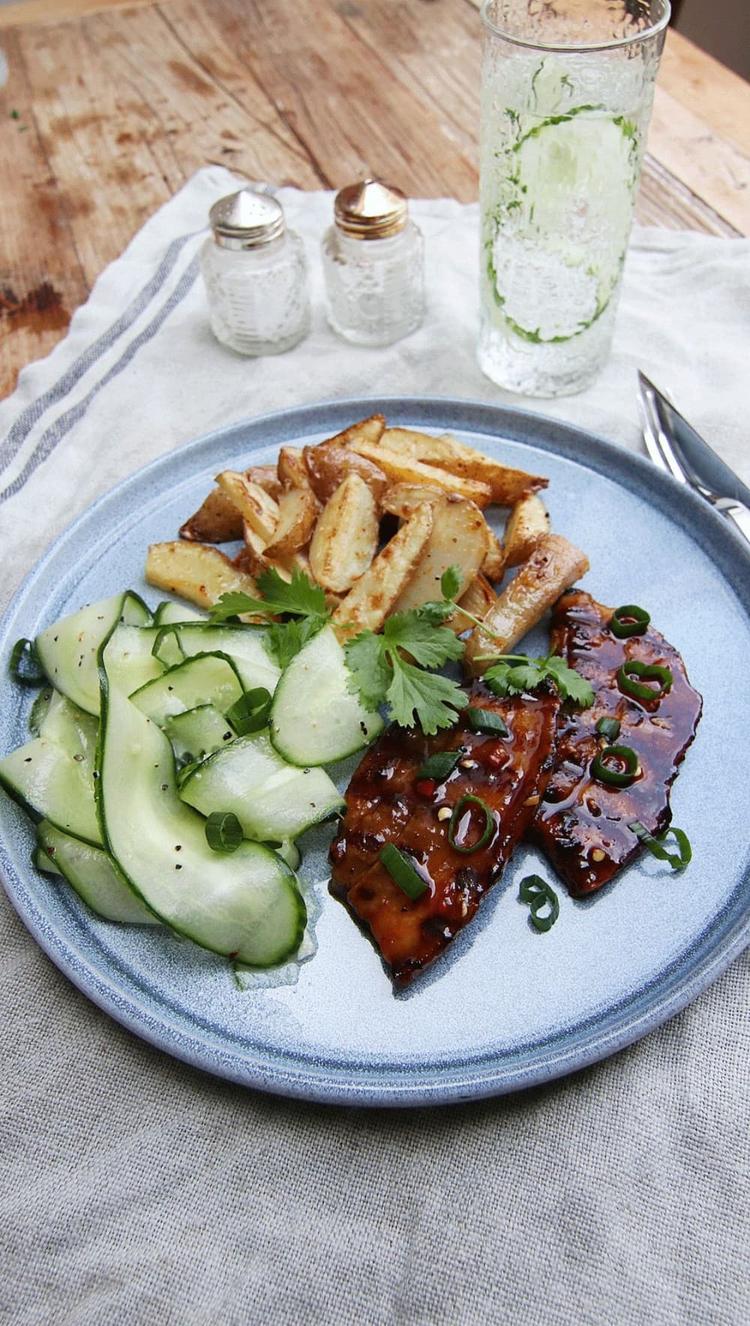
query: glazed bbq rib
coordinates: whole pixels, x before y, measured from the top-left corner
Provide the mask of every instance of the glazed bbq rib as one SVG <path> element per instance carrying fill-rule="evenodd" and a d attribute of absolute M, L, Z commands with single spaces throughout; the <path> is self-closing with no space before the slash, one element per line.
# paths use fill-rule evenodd
<path fill-rule="evenodd" d="M 398 985 L 405 985 L 430 963 L 472 919 L 483 896 L 494 883 L 527 828 L 546 785 L 552 760 L 554 730 L 559 701 L 550 691 L 530 697 L 498 699 L 479 681 L 473 689 L 469 705 L 499 714 L 507 726 L 508 736 L 486 735 L 470 730 L 465 716 L 458 727 L 431 739 L 392 725 L 365 755 L 353 776 L 346 794 L 347 810 L 331 849 L 332 874 L 331 893 L 345 903 L 361 926 L 369 932 Z M 438 812 L 455 806 L 466 793 L 480 797 L 491 810 L 495 827 L 486 846 L 464 855 L 449 844 L 447 817 Z M 430 888 L 414 901 L 396 884 L 378 858 L 380 849 L 390 841 L 404 852 Z M 428 754 L 459 749 L 463 753 L 453 772 L 443 781 L 421 780 L 416 776 Z M 459 846 L 478 841 L 477 824 L 462 817 L 457 829 Z"/>
<path fill-rule="evenodd" d="M 565 704 L 559 711 L 554 769 L 528 837 L 539 844 L 573 896 L 585 896 L 601 888 L 639 851 L 640 843 L 629 824 L 637 819 L 654 835 L 669 826 L 669 792 L 685 753 L 693 739 L 702 710 L 702 698 L 690 685 L 681 655 L 650 625 L 644 634 L 619 640 L 608 627 L 613 612 L 578 589 L 563 594 L 554 611 L 550 648 L 590 681 L 596 693 L 593 707 L 582 711 Z M 670 691 L 660 700 L 640 700 L 623 693 L 617 681 L 617 671 L 627 659 L 668 667 L 673 679 Z M 591 761 L 606 744 L 630 747 L 637 755 L 641 772 L 629 787 L 611 787 L 591 776 Z M 621 725 L 619 736 L 609 743 L 596 732 L 596 724 L 603 717 L 617 718 Z"/>

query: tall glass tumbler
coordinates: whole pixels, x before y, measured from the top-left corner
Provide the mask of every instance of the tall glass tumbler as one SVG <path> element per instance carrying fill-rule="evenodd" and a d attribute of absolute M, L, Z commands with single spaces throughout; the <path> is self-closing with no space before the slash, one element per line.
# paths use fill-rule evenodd
<path fill-rule="evenodd" d="M 559 396 L 583 390 L 601 368 L 609 352 L 657 72 L 670 13 L 669 0 L 483 0 L 484 35 L 481 125 L 481 325 L 478 356 L 481 369 L 501 387 L 532 396 Z"/>

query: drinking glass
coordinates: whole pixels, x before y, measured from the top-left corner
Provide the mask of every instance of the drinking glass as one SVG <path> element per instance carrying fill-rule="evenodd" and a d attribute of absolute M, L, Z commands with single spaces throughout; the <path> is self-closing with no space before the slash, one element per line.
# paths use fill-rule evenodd
<path fill-rule="evenodd" d="M 532 396 L 559 396 L 583 390 L 601 368 L 609 351 L 657 72 L 670 12 L 669 0 L 483 0 L 484 39 L 481 126 L 481 324 L 478 355 L 481 369 L 501 387 Z"/>

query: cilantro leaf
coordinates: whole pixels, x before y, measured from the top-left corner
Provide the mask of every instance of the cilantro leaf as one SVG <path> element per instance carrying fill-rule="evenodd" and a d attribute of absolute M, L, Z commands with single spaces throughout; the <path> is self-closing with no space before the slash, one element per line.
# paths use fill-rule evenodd
<path fill-rule="evenodd" d="M 438 668 L 451 659 L 459 659 L 464 651 L 464 646 L 452 631 L 440 625 L 435 625 L 421 616 L 421 609 L 395 614 L 386 620 L 383 629 L 383 639 L 388 647 L 400 647 L 406 650 L 419 665 L 426 668 Z"/>
<path fill-rule="evenodd" d="M 287 622 L 275 622 L 270 624 L 266 640 L 266 646 L 269 653 L 280 668 L 284 669 L 307 642 L 325 626 L 326 618 L 319 616 L 312 616 L 300 619 L 293 619 Z"/>
<path fill-rule="evenodd" d="M 391 677 L 391 669 L 383 648 L 382 638 L 367 629 L 345 644 L 346 663 L 351 675 L 349 679 L 349 690 L 358 695 L 365 708 L 371 711 L 376 710 L 385 700 Z"/>
<path fill-rule="evenodd" d="M 258 577 L 257 584 L 263 595 L 262 599 L 239 592 L 223 593 L 210 612 L 213 621 L 223 621 L 230 617 L 248 613 L 272 616 L 287 614 L 303 617 L 311 616 L 328 620 L 330 613 L 326 604 L 324 590 L 313 583 L 305 573 L 295 566 L 290 583 L 285 581 L 275 568 L 269 568 Z"/>
<path fill-rule="evenodd" d="M 412 727 L 418 721 L 425 735 L 432 735 L 440 729 L 452 727 L 457 720 L 459 710 L 468 705 L 468 697 L 456 682 L 440 674 L 429 673 L 396 656 L 392 679 L 386 695 L 393 720 L 403 727 Z"/>
<path fill-rule="evenodd" d="M 441 578 L 441 589 L 444 600 L 454 601 L 461 585 L 461 576 L 457 566 L 451 565 L 443 574 Z"/>
<path fill-rule="evenodd" d="M 544 681 L 551 681 L 563 700 L 568 699 L 582 708 L 590 707 L 594 699 L 593 688 L 577 671 L 569 666 L 562 657 L 554 655 L 538 658 L 517 655 L 501 658 L 486 671 L 483 677 L 494 693 L 500 696 L 516 695 L 535 691 Z"/>

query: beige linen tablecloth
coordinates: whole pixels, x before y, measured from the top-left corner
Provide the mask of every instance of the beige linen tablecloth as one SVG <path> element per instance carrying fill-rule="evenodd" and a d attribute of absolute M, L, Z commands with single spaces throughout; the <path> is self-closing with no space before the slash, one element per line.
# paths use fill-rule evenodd
<path fill-rule="evenodd" d="M 748 1322 L 748 1128 L 750 960 L 744 956 L 684 1014 L 617 1058 L 545 1089 L 469 1106 L 393 1113 L 312 1106 L 267 1097 L 210 1079 L 140 1042 L 92 1006 L 40 952 L 3 897 L 0 903 L 0 1320 L 12 1323 L 190 1326 L 194 1323 L 318 1323 L 426 1326 L 476 1323 L 698 1326 Z M 0 470 L 5 596 L 56 534 L 96 496 L 151 458 L 232 419 L 331 396 L 383 393 L 448 394 L 508 402 L 475 368 L 476 209 L 447 201 L 418 203 L 413 211 L 427 238 L 429 313 L 423 329 L 400 345 L 371 352 L 336 342 L 321 318 L 316 244 L 330 216 L 330 195 L 281 191 L 289 220 L 308 241 L 316 289 L 316 323 L 312 336 L 288 356 L 252 363 L 221 350 L 208 333 L 196 256 L 209 204 L 234 184 L 227 171 L 204 169 L 146 225 L 123 257 L 104 273 L 61 346 L 47 360 L 24 370 L 15 396 L 0 406 Z M 643 365 L 749 480 L 750 242 L 639 230 L 630 252 L 613 356 L 598 382 L 583 396 L 539 407 L 636 449 L 635 368 Z"/>

